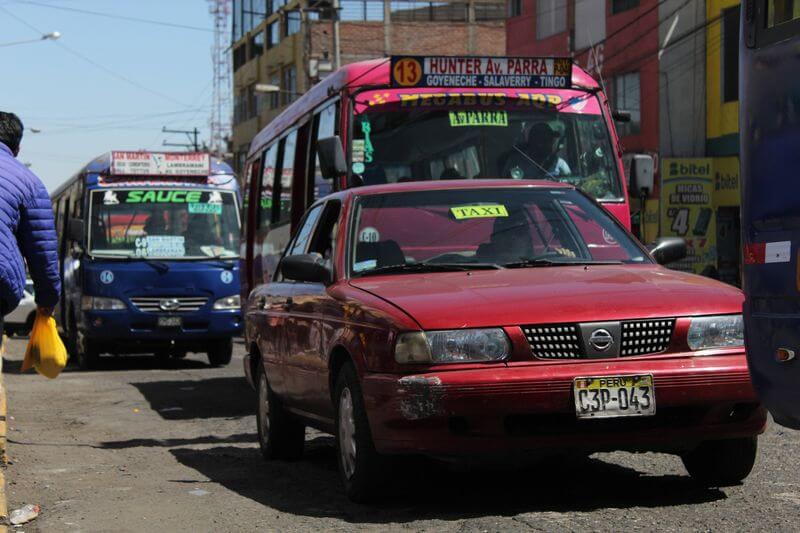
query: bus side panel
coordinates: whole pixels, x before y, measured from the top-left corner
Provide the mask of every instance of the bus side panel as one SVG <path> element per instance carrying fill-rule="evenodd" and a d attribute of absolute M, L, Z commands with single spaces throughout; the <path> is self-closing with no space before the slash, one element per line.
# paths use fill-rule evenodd
<path fill-rule="evenodd" d="M 800 189 L 797 173 L 800 166 L 800 76 L 800 59 L 796 52 L 799 37 L 758 48 L 746 47 L 747 24 L 745 20 L 740 59 L 740 114 L 742 201 L 742 237 L 745 256 L 743 277 L 745 332 L 748 361 L 753 383 L 761 398 L 779 423 L 800 429 L 800 361 L 778 362 L 775 354 L 780 347 L 795 351 L 800 360 L 800 274 L 797 255 L 800 250 L 800 210 L 797 206 Z"/>

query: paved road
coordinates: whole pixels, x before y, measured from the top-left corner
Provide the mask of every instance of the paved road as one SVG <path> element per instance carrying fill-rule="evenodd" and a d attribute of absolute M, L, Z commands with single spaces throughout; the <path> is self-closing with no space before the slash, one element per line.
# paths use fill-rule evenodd
<path fill-rule="evenodd" d="M 70 369 L 54 381 L 18 371 L 26 340 L 12 339 L 4 363 L 9 409 L 9 453 L 13 463 L 7 470 L 9 509 L 28 503 L 41 504 L 42 514 L 26 531 L 122 530 L 127 531 L 374 530 L 496 531 L 523 530 L 797 530 L 800 513 L 800 433 L 771 427 L 763 439 L 757 468 L 744 485 L 722 490 L 697 488 L 685 474 L 678 458 L 655 454 L 598 454 L 588 461 L 572 465 L 554 461 L 526 468 L 452 472 L 437 465 L 415 464 L 402 480 L 386 479 L 392 498 L 379 508 L 351 504 L 340 494 L 331 437 L 309 432 L 305 459 L 294 463 L 264 463 L 257 448 L 253 412 L 254 397 L 241 375 L 241 345 L 230 367 L 212 370 L 198 354 L 160 369 L 152 358 L 109 358 L 101 371 L 86 373 Z"/>

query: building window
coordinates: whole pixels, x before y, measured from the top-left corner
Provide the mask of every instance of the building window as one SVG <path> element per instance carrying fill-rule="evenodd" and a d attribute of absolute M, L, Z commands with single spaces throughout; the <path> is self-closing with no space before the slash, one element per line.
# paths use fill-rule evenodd
<path fill-rule="evenodd" d="M 722 63 L 721 67 L 722 89 L 722 98 L 723 102 L 738 101 L 738 77 L 739 73 L 738 69 L 739 55 L 739 28 L 740 6 L 737 6 L 723 11 L 722 16 Z"/>
<path fill-rule="evenodd" d="M 536 35 L 537 39 L 543 39 L 562 32 L 566 31 L 566 0 L 537 0 L 536 5 Z"/>
<path fill-rule="evenodd" d="M 286 32 L 286 37 L 290 36 L 299 32 L 301 27 L 301 15 L 299 11 L 291 11 L 286 13 L 286 22 L 285 26 Z"/>
<path fill-rule="evenodd" d="M 616 14 L 639 6 L 639 0 L 612 0 L 612 14 Z"/>
<path fill-rule="evenodd" d="M 767 5 L 767 28 L 771 28 L 777 25 L 792 21 L 800 18 L 800 0 L 768 0 Z"/>
<path fill-rule="evenodd" d="M 613 94 L 614 110 L 630 112 L 630 122 L 617 124 L 617 129 L 620 137 L 639 133 L 641 125 L 641 120 L 640 103 L 641 99 L 640 92 L 640 76 L 639 72 L 635 72 L 619 75 L 613 78 L 613 83 L 612 90 Z"/>
<path fill-rule="evenodd" d="M 412 0 L 393 0 L 390 5 L 392 21 L 405 22 L 452 21 L 459 22 L 463 22 L 467 20 L 467 4 L 455 2 L 427 2 Z"/>
<path fill-rule="evenodd" d="M 280 107 L 280 100 L 281 92 L 272 92 L 268 93 L 269 99 L 268 104 L 271 109 L 276 109 Z M 269 84 L 279 87 L 281 83 L 280 76 L 279 72 L 275 72 L 270 76 L 269 80 Z"/>
<path fill-rule="evenodd" d="M 252 35 L 250 39 L 249 54 L 249 59 L 251 60 L 263 54 L 265 37 L 263 31 L 260 31 Z"/>
<path fill-rule="evenodd" d="M 280 35 L 280 26 L 279 22 L 273 22 L 267 26 L 269 48 L 276 46 L 280 43 L 281 36 Z"/>
<path fill-rule="evenodd" d="M 508 17 L 514 17 L 522 15 L 522 0 L 508 0 Z"/>
<path fill-rule="evenodd" d="M 283 104 L 287 105 L 293 101 L 297 90 L 296 81 L 296 69 L 294 66 L 284 67 L 282 74 L 282 84 L 281 84 L 283 99 Z"/>
<path fill-rule="evenodd" d="M 475 21 L 500 21 L 505 20 L 506 16 L 505 7 L 500 3 L 474 3 Z"/>
<path fill-rule="evenodd" d="M 233 54 L 233 68 L 234 72 L 238 70 L 241 66 L 245 64 L 247 60 L 246 49 L 247 47 L 243 44 L 234 49 Z"/>
<path fill-rule="evenodd" d="M 384 18 L 384 9 L 382 0 L 341 0 L 340 5 L 341 9 L 340 14 L 341 20 L 348 21 L 382 21 Z"/>

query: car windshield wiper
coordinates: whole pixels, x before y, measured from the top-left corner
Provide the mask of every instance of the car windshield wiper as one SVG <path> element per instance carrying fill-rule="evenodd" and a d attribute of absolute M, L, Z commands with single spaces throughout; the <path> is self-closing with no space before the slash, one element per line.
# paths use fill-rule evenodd
<path fill-rule="evenodd" d="M 508 268 L 544 267 L 551 266 L 602 265 L 615 265 L 622 264 L 622 261 L 604 261 L 584 260 L 580 259 L 576 260 L 556 260 L 544 258 L 526 258 L 519 261 L 506 263 L 501 266 Z"/>
<path fill-rule="evenodd" d="M 373 275 L 389 273 L 413 273 L 436 272 L 453 272 L 483 269 L 500 269 L 500 265 L 489 263 L 426 263 L 419 262 L 413 263 L 390 265 L 358 272 L 357 275 Z"/>

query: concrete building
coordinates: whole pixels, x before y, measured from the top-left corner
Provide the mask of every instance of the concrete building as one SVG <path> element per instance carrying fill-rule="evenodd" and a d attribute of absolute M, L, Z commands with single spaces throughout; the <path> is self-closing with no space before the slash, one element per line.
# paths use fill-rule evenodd
<path fill-rule="evenodd" d="M 334 2 L 310 0 L 234 0 L 232 45 L 234 110 L 232 140 L 236 166 L 239 171 L 252 138 L 292 100 L 337 67 L 337 54 L 341 65 L 357 61 L 394 54 L 503 55 L 506 49 L 505 17 L 506 5 L 504 0 L 461 0 L 430 2 L 411 0 L 339 0 L 338 48 L 335 38 Z M 279 91 L 268 93 L 256 91 L 256 85 L 279 87 Z"/>

